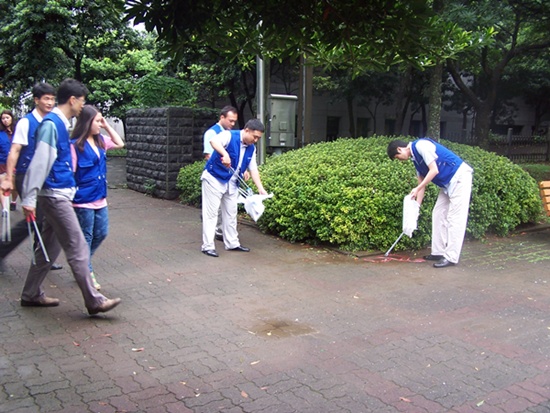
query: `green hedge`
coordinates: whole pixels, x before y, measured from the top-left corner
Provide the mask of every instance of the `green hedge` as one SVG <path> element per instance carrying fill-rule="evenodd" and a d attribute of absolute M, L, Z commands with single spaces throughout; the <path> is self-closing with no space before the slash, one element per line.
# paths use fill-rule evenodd
<path fill-rule="evenodd" d="M 294 242 L 303 241 L 311 243 L 327 242 L 347 250 L 386 250 L 402 232 L 402 199 L 417 183 L 413 162 L 390 161 L 386 154 L 387 143 L 395 137 L 374 137 L 366 139 L 342 139 L 332 142 L 315 144 L 274 157 L 270 157 L 260 169 L 262 180 L 267 191 L 275 194 L 274 198 L 264 201 L 266 209 L 258 224 L 262 230 Z M 487 232 L 505 236 L 520 224 L 537 221 L 541 218 L 542 207 L 536 182 L 524 171 L 505 158 L 476 148 L 444 141 L 442 143 L 458 154 L 475 169 L 467 235 L 482 239 Z M 395 249 L 419 249 L 429 244 L 431 233 L 431 212 L 439 189 L 431 183 L 427 188 L 418 224 L 419 228 L 411 239 L 404 237 Z M 182 201 L 192 205 L 200 205 L 200 174 L 205 162 L 199 162 L 183 169 L 178 178 L 178 186 L 182 191 Z"/>
<path fill-rule="evenodd" d="M 178 174 L 176 186 L 181 192 L 179 199 L 182 203 L 187 205 L 201 207 L 201 184 L 200 177 L 207 161 L 201 160 L 181 168 Z"/>

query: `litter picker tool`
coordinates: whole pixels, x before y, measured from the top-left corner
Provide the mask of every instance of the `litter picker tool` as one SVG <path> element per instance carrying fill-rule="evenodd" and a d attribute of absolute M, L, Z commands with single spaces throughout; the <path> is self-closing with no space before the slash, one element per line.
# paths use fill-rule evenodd
<path fill-rule="evenodd" d="M 36 221 L 35 214 L 30 214 L 26 216 L 27 225 L 31 244 L 32 262 L 34 264 L 36 263 L 35 259 L 34 250 L 34 243 L 32 234 L 31 223 L 32 222 L 36 236 L 38 240 L 46 261 L 50 263 L 50 260 L 44 244 L 38 227 Z"/>
<path fill-rule="evenodd" d="M 11 242 L 11 234 L 10 211 L 10 196 L 2 194 L 2 234 L 1 238 L 2 242 Z"/>
<path fill-rule="evenodd" d="M 383 256 L 387 257 L 396 245 L 405 234 L 411 238 L 412 238 L 413 231 L 417 229 L 417 221 L 418 219 L 420 206 L 416 200 L 412 199 L 410 195 L 404 196 L 403 205 L 403 218 L 402 233 Z"/>

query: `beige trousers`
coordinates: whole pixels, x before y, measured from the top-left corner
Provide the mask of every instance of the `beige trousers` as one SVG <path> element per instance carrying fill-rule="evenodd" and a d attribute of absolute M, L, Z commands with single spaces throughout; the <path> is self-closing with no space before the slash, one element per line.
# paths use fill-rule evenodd
<path fill-rule="evenodd" d="M 443 255 L 447 260 L 453 263 L 458 263 L 465 235 L 467 223 L 471 192 L 472 184 L 472 169 L 460 167 L 455 176 L 456 181 L 452 188 L 452 193 L 448 194 L 441 188 L 436 203 L 432 212 L 432 255 Z"/>

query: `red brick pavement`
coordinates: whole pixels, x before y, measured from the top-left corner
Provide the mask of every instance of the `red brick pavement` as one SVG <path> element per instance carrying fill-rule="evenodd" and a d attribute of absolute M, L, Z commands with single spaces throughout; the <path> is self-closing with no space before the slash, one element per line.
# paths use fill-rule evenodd
<path fill-rule="evenodd" d="M 0 276 L 0 412 L 389 412 L 500 412 L 550 412 L 550 230 L 534 232 L 503 239 L 466 243 L 461 263 L 455 267 L 435 270 L 428 262 L 369 262 L 367 257 L 355 257 L 301 244 L 289 244 L 246 225 L 240 225 L 241 243 L 252 248 L 250 253 L 226 252 L 218 242 L 219 259 L 200 254 L 201 234 L 200 211 L 169 201 L 158 200 L 124 189 L 110 190 L 111 233 L 97 253 L 93 263 L 106 296 L 123 298 L 122 304 L 107 315 L 88 317 L 80 293 L 62 257 L 65 269 L 50 273 L 44 286 L 48 294 L 62 299 L 59 308 L 21 308 L 18 299 L 30 259 L 27 245 L 21 247 L 5 260 L 5 270 Z"/>

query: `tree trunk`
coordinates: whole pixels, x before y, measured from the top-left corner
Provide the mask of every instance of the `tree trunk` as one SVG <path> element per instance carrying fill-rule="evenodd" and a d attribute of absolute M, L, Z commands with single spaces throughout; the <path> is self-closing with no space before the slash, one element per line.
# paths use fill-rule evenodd
<path fill-rule="evenodd" d="M 356 138 L 356 131 L 354 115 L 353 98 L 351 97 L 347 97 L 346 99 L 348 110 L 348 117 L 350 126 L 349 127 L 349 132 L 351 137 Z"/>
<path fill-rule="evenodd" d="M 403 131 L 405 116 L 407 112 L 410 100 L 409 95 L 412 73 L 412 69 L 408 66 L 400 75 L 400 80 L 396 98 L 396 114 L 395 133 L 399 135 L 403 134 Z"/>
<path fill-rule="evenodd" d="M 489 102 L 485 101 L 479 108 L 476 114 L 476 119 L 474 131 L 474 136 L 477 142 L 479 147 L 487 150 L 489 146 L 489 138 L 491 117 L 492 107 L 494 103 Z"/>
<path fill-rule="evenodd" d="M 440 140 L 441 107 L 442 103 L 441 89 L 443 70 L 443 64 L 438 64 L 433 69 L 430 77 L 429 92 L 429 109 L 426 136 L 431 138 L 436 141 Z"/>

